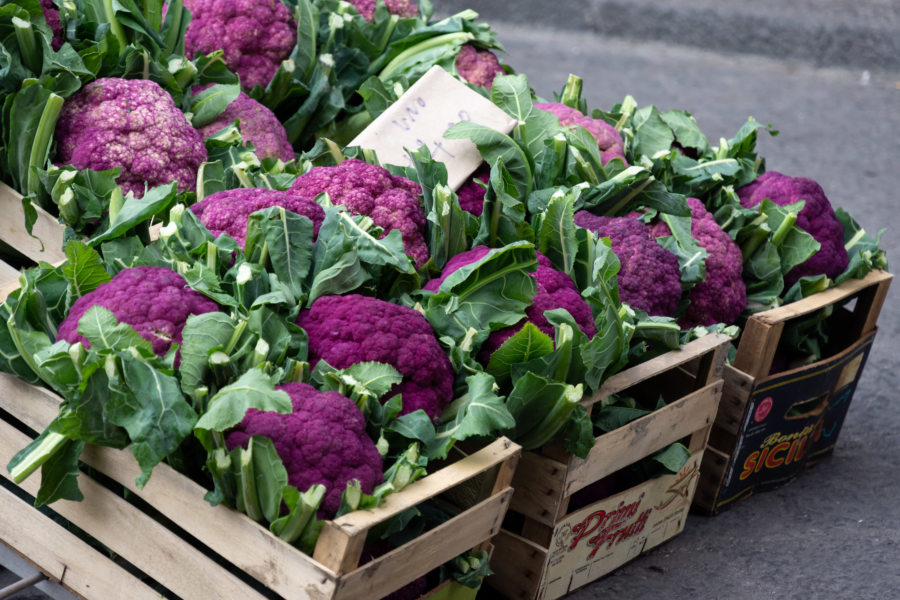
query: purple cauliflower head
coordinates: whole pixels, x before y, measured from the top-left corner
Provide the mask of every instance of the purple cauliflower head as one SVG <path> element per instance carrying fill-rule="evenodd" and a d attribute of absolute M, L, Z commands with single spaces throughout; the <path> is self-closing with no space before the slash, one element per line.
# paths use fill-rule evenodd
<path fill-rule="evenodd" d="M 271 157 L 278 158 L 286 162 L 294 159 L 294 152 L 283 126 L 271 110 L 264 105 L 251 98 L 241 91 L 237 98 L 229 104 L 223 112 L 213 121 L 199 128 L 202 138 L 210 137 L 237 120 L 243 139 L 253 145 L 256 155 L 261 159 Z M 211 84 L 195 88 L 194 93 L 199 92 L 211 86 Z"/>
<path fill-rule="evenodd" d="M 52 0 L 40 0 L 40 3 L 44 17 L 53 34 L 51 46 L 54 51 L 59 51 L 64 42 L 63 31 L 59 16 L 59 10 Z"/>
<path fill-rule="evenodd" d="M 830 202 L 821 186 L 812 179 L 788 176 L 774 171 L 768 171 L 759 176 L 750 184 L 737 190 L 743 208 L 756 208 L 766 197 L 781 207 L 804 200 L 805 205 L 798 215 L 796 225 L 808 233 L 821 245 L 820 250 L 803 263 L 795 267 L 785 275 L 785 285 L 788 289 L 801 277 L 823 274 L 832 279 L 836 277 L 846 269 L 849 264 L 849 258 L 843 240 L 843 226 L 836 216 Z"/>
<path fill-rule="evenodd" d="M 679 267 L 677 257 L 657 243 L 649 227 L 635 217 L 618 217 L 598 216 L 586 211 L 578 211 L 574 218 L 576 225 L 595 232 L 598 236 L 610 238 L 612 250 L 619 259 L 621 266 L 618 276 L 619 294 L 622 301 L 651 315 L 670 316 L 674 314 L 682 292 Z"/>
<path fill-rule="evenodd" d="M 75 301 L 66 318 L 58 326 L 57 340 L 64 340 L 70 343 L 80 342 L 89 348 L 89 341 L 77 332 L 78 322 L 89 308 L 98 305 L 110 310 L 119 322 L 126 323 L 151 344 L 156 355 L 163 356 L 173 344 L 181 344 L 183 328 L 189 315 L 218 311 L 218 305 L 207 297 L 190 288 L 180 275 L 164 267 L 139 266 L 122 270 L 110 280 Z"/>
<path fill-rule="evenodd" d="M 290 192 L 260 188 L 238 188 L 216 192 L 190 207 L 206 228 L 215 236 L 225 233 L 237 241 L 242 248 L 246 240 L 246 229 L 250 214 L 274 206 L 280 206 L 291 212 L 307 217 L 313 222 L 315 237 L 324 218 L 324 209 L 314 201 L 297 195 Z"/>
<path fill-rule="evenodd" d="M 301 311 L 295 322 L 307 332 L 309 339 L 309 357 L 312 364 L 321 359 L 336 368 L 343 369 L 360 362 L 373 361 L 392 365 L 404 378 L 382 400 L 402 393 L 402 415 L 422 408 L 435 423 L 451 399 L 454 374 L 448 357 L 440 345 L 431 326 L 422 314 L 413 309 L 374 298 L 352 294 L 344 296 L 326 296 L 316 299 L 310 307 Z"/>
<path fill-rule="evenodd" d="M 364 493 L 372 493 L 375 486 L 383 480 L 382 459 L 374 443 L 367 435 L 364 415 L 352 400 L 334 391 L 322 392 L 305 383 L 289 383 L 275 387 L 286 392 L 291 398 L 292 412 L 285 414 L 249 408 L 242 422 L 229 432 L 226 438 L 226 447 L 230 450 L 239 446 L 246 448 L 252 435 L 261 435 L 270 438 L 288 473 L 288 483 L 302 492 L 315 484 L 325 485 L 326 491 L 318 517 L 333 518 L 340 506 L 341 497 L 348 482 L 357 479 Z"/>
<path fill-rule="evenodd" d="M 460 207 L 464 210 L 476 216 L 481 216 L 483 209 L 484 199 L 486 191 L 485 187 L 477 182 L 479 181 L 487 185 L 490 180 L 490 167 L 485 163 L 477 170 L 468 181 L 461 186 L 457 192 Z"/>
<path fill-rule="evenodd" d="M 619 158 L 627 165 L 624 155 L 624 145 L 620 133 L 613 127 L 600 119 L 595 119 L 584 115 L 578 110 L 560 103 L 536 103 L 535 107 L 553 114 L 558 117 L 563 127 L 578 126 L 584 127 L 595 139 L 601 152 L 601 161 L 603 165 L 615 158 Z"/>
<path fill-rule="evenodd" d="M 425 217 L 423 205 L 419 198 L 421 190 L 418 184 L 404 177 L 391 175 L 387 169 L 356 159 L 349 159 L 339 165 L 314 167 L 296 179 L 291 188 L 292 193 L 311 198 L 327 192 L 333 204 L 344 205 L 351 214 L 366 215 L 372 218 L 375 224 L 384 229 L 385 235 L 395 229 L 400 231 L 406 252 L 414 261 L 417 268 L 422 266 L 429 260 L 429 252 L 425 240 Z"/>
<path fill-rule="evenodd" d="M 416 3 L 411 0 L 385 0 L 384 2 L 390 14 L 405 18 L 416 18 L 419 14 L 419 9 Z M 376 8 L 376 0 L 348 0 L 360 14 L 369 22 L 374 22 L 374 15 Z"/>
<path fill-rule="evenodd" d="M 690 290 L 688 297 L 690 304 L 685 313 L 678 321 L 681 326 L 687 328 L 699 325 L 707 326 L 718 323 L 733 324 L 746 306 L 746 288 L 742 278 L 743 260 L 740 248 L 718 224 L 699 199 L 687 198 L 692 214 L 691 233 L 701 247 L 707 250 L 708 255 L 705 261 L 706 277 Z M 654 237 L 662 237 L 670 235 L 671 231 L 666 223 L 660 220 L 651 225 L 651 232 Z"/>
<path fill-rule="evenodd" d="M 279 0 L 184 0 L 184 6 L 193 14 L 185 34 L 185 46 L 187 55 L 192 58 L 196 53 L 207 54 L 222 49 L 225 63 L 231 71 L 240 76 L 242 85 L 246 90 L 258 85 L 265 87 L 279 68 L 282 61 L 288 58 L 296 43 L 296 23 L 288 7 Z"/>
<path fill-rule="evenodd" d="M 468 83 L 490 90 L 495 77 L 505 73 L 496 56 L 489 50 L 481 50 L 470 44 L 464 44 L 460 49 L 455 61 L 455 66 L 458 74 Z"/>
<path fill-rule="evenodd" d="M 101 78 L 90 83 L 66 100 L 57 123 L 55 133 L 57 147 L 56 164 L 73 164 L 77 169 L 105 170 L 122 167 L 117 182 L 125 193 L 131 192 L 137 197 L 142 197 L 146 185 L 153 187 L 176 181 L 179 192 L 194 188 L 199 165 L 208 158 L 202 137 L 175 105 L 170 95 L 153 81 L 137 79 Z"/>
<path fill-rule="evenodd" d="M 551 337 L 555 334 L 554 328 L 544 315 L 544 311 L 562 308 L 566 309 L 572 316 L 582 332 L 590 338 L 596 334 L 592 311 L 581 295 L 571 278 L 565 273 L 555 270 L 547 257 L 537 252 L 538 268 L 530 274 L 536 281 L 536 293 L 530 306 L 526 307 L 526 318 L 514 325 L 493 331 L 483 344 L 479 354 L 479 360 L 485 364 L 491 355 L 510 337 L 522 329 L 526 321 L 530 321 L 544 333 Z M 476 246 L 470 250 L 456 255 L 449 260 L 442 271 L 440 277 L 428 281 L 423 289 L 436 292 L 447 277 L 461 267 L 478 261 L 491 251 L 487 246 Z"/>

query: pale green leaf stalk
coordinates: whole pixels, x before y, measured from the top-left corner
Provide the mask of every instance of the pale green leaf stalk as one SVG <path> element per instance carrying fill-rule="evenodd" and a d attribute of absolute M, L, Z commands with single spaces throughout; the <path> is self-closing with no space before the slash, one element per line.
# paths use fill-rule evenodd
<path fill-rule="evenodd" d="M 561 98 L 561 103 L 571 108 L 578 110 L 580 110 L 581 98 L 583 84 L 583 80 L 578 76 L 573 74 L 569 74 L 568 79 L 563 91 Z"/>
<path fill-rule="evenodd" d="M 40 74 L 42 70 L 42 60 L 40 48 L 36 41 L 35 34 L 32 25 L 29 21 L 14 16 L 11 20 L 14 28 L 16 37 L 23 61 L 28 68 L 36 75 Z"/>

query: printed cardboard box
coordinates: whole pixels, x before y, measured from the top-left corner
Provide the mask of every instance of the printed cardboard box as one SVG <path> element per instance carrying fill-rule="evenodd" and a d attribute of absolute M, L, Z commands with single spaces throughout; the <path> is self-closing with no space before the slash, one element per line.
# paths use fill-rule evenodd
<path fill-rule="evenodd" d="M 772 489 L 788 483 L 810 466 L 828 456 L 833 451 L 855 390 L 862 374 L 875 337 L 875 325 L 893 276 L 883 271 L 874 271 L 862 280 L 852 280 L 803 300 L 755 315 L 748 321 L 733 365 L 724 368 L 725 389 L 701 469 L 700 485 L 694 499 L 694 508 L 708 514 L 716 514 L 755 493 Z M 839 320 L 845 341 L 837 352 L 813 364 L 773 374 L 769 372 L 786 322 L 827 308 L 832 311 L 831 319 Z"/>

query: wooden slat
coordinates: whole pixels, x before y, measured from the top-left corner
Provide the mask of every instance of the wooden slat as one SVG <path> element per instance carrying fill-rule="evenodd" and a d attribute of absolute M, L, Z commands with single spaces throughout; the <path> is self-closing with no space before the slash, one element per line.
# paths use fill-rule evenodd
<path fill-rule="evenodd" d="M 180 596 L 186 598 L 250 599 L 263 597 L 210 559 L 203 552 L 192 547 L 177 535 L 83 473 L 79 477 L 79 486 L 84 496 L 83 502 L 60 500 L 53 503 L 53 510 L 80 528 Z M 0 463 L 6 464 L 13 454 L 30 442 L 30 438 L 4 422 L 0 423 Z M 22 483 L 20 487 L 33 496 L 37 494 L 40 483 L 39 471 Z M 40 513 L 34 512 L 35 517 L 44 518 Z M 5 468 L 1 473 L 8 478 Z"/>
<path fill-rule="evenodd" d="M 384 504 L 371 511 L 356 511 L 343 516 L 334 521 L 335 525 L 350 533 L 367 530 L 373 526 L 446 491 L 462 482 L 477 476 L 502 462 L 513 458 L 520 454 L 521 448 L 506 438 L 501 438 L 464 459 L 453 463 L 408 486 L 403 492 L 387 496 Z"/>
<path fill-rule="evenodd" d="M 0 540 L 34 565 L 52 580 L 57 582 L 73 593 L 88 600 L 105 600 L 118 597 L 126 590 L 128 598 L 136 600 L 159 600 L 158 593 L 130 574 L 103 554 L 96 550 L 54 521 L 39 514 L 36 509 L 5 488 L 0 487 Z"/>
<path fill-rule="evenodd" d="M 671 404 L 615 430 L 598 437 L 596 442 L 586 459 L 572 458 L 563 494 L 568 496 L 598 480 L 698 430 L 711 425 L 714 421 L 722 389 L 722 381 L 720 380 L 694 392 Z"/>
<path fill-rule="evenodd" d="M 498 533 L 513 491 L 508 489 L 483 501 L 396 549 L 376 559 L 353 572 L 341 577 L 334 600 L 356 600 L 362 598 L 380 598 L 473 547 L 474 543 L 489 539 Z"/>
<path fill-rule="evenodd" d="M 747 321 L 742 333 L 734 361 L 733 366 L 754 379 L 759 379 L 768 374 L 785 324 L 784 321 L 769 323 L 755 315 Z"/>
<path fill-rule="evenodd" d="M 701 475 L 691 507 L 708 514 L 714 514 L 719 493 L 730 461 L 730 455 L 722 452 L 712 447 L 707 447 L 704 452 L 701 468 Z"/>
<path fill-rule="evenodd" d="M 667 352 L 650 360 L 615 374 L 608 378 L 597 392 L 581 403 L 585 405 L 593 404 L 609 396 L 634 386 L 663 372 L 691 361 L 708 352 L 720 352 L 725 350 L 730 342 L 730 337 L 721 334 L 713 333 L 692 341 L 678 349 Z"/>
<path fill-rule="evenodd" d="M 18 251 L 36 262 L 41 261 L 56 263 L 66 258 L 62 248 L 65 227 L 59 223 L 56 218 L 37 206 L 38 217 L 33 227 L 31 237 L 25 230 L 25 216 L 21 203 L 21 195 L 7 185 L 0 182 L 0 238 Z"/>
<path fill-rule="evenodd" d="M 850 279 L 836 286 L 797 301 L 753 315 L 753 317 L 765 323 L 772 324 L 786 321 L 809 314 L 827 306 L 847 299 L 867 287 L 877 285 L 883 282 L 888 282 L 892 279 L 892 275 L 882 270 L 874 270 L 861 279 Z"/>
<path fill-rule="evenodd" d="M 887 296 L 892 278 L 892 275 L 885 273 L 886 276 L 880 280 L 878 284 L 860 295 L 860 301 L 865 297 L 864 303 L 868 306 L 860 307 L 858 306 L 855 312 L 865 311 L 864 318 L 861 323 L 858 334 L 859 337 L 875 329 L 877 320 Z M 871 290 L 871 294 L 867 293 Z"/>
<path fill-rule="evenodd" d="M 534 599 L 541 581 L 548 551 L 539 545 L 504 529 L 494 537 L 495 554 L 503 559 L 492 562 L 491 567 L 495 573 L 484 580 L 486 586 L 499 592 L 504 598 L 515 599 Z"/>
<path fill-rule="evenodd" d="M 5 286 L 17 282 L 19 274 L 18 270 L 0 259 L 0 286 Z M 1 297 L 4 297 L 9 294 L 5 294 Z"/>

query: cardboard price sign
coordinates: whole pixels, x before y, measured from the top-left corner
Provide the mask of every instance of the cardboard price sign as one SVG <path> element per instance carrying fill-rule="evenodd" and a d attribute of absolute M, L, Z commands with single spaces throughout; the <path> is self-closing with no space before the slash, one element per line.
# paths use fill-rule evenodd
<path fill-rule="evenodd" d="M 381 164 L 412 165 L 406 149 L 414 151 L 424 145 L 428 147 L 434 159 L 444 163 L 448 171 L 448 185 L 454 190 L 458 189 L 483 161 L 474 143 L 464 139 L 444 139 L 443 134 L 450 126 L 463 121 L 470 121 L 507 134 L 515 127 L 516 120 L 491 102 L 456 79 L 439 66 L 434 66 L 414 84 L 398 100 L 379 116 L 348 145 L 374 150 Z"/>

